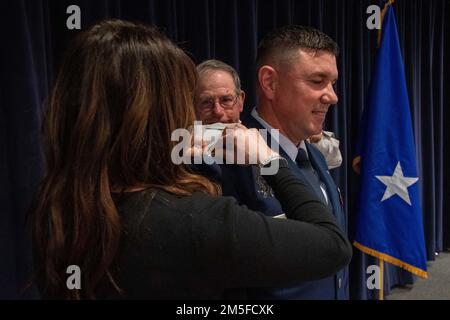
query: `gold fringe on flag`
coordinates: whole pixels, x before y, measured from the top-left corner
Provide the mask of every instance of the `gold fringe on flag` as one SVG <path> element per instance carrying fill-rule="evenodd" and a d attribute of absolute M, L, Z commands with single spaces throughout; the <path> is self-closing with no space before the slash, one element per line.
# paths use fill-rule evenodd
<path fill-rule="evenodd" d="M 354 240 L 353 245 L 360 250 L 365 253 L 375 257 L 389 263 L 404 269 L 422 278 L 426 279 L 429 277 L 428 276 L 427 272 L 400 260 L 391 256 L 367 247 L 355 241 Z"/>

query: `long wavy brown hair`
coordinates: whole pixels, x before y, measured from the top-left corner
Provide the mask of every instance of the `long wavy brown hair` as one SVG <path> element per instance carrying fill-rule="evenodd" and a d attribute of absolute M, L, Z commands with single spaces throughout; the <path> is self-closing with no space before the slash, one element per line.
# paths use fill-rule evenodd
<path fill-rule="evenodd" d="M 36 195 L 32 209 L 33 237 L 33 252 L 35 264 L 35 277 L 43 297 L 70 299 L 95 298 L 98 286 L 105 281 L 118 289 L 111 270 L 123 230 L 119 214 L 112 196 L 113 191 L 150 188 L 159 188 L 178 195 L 190 195 L 199 190 L 216 196 L 219 192 L 218 187 L 207 179 L 192 173 L 183 165 L 174 165 L 171 159 L 171 150 L 175 143 L 171 141 L 171 132 L 178 128 L 186 128 L 194 122 L 193 96 L 197 77 L 194 63 L 183 51 L 155 28 L 119 20 L 109 20 L 95 25 L 78 36 L 68 48 L 48 104 L 43 126 L 44 146 L 47 164 L 47 173 Z M 82 290 L 68 290 L 66 286 L 68 265 L 78 265 L 82 272 Z"/>

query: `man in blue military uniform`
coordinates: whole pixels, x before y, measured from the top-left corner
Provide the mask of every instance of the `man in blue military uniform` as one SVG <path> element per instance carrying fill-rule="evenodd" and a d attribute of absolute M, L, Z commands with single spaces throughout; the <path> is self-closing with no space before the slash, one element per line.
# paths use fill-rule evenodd
<path fill-rule="evenodd" d="M 320 133 L 329 107 L 337 103 L 338 99 L 333 87 L 338 77 L 336 59 L 339 49 L 336 43 L 326 35 L 316 29 L 300 26 L 288 26 L 276 30 L 265 36 L 260 43 L 256 62 L 257 70 L 257 105 L 244 123 L 248 128 L 271 129 L 279 129 L 279 137 L 275 141 L 279 147 L 280 154 L 287 159 L 292 170 L 315 191 L 319 198 L 330 208 L 343 230 L 347 232 L 347 219 L 341 201 L 339 192 L 330 175 L 323 155 L 312 145 L 305 141 L 309 137 Z M 264 187 L 256 171 L 249 167 L 243 167 L 222 165 L 222 186 L 224 195 L 231 195 L 250 208 L 261 211 L 266 215 L 283 217 L 283 213 L 279 202 Z M 250 298 L 287 299 L 348 299 L 348 267 L 329 278 L 303 283 L 291 288 L 249 289 L 247 293 Z"/>

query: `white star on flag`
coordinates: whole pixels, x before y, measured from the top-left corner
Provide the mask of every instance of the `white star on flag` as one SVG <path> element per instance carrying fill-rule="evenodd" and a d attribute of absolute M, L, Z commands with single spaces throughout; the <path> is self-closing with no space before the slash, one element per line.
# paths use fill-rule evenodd
<path fill-rule="evenodd" d="M 376 178 L 382 182 L 387 187 L 382 199 L 381 198 L 381 202 L 388 199 L 396 194 L 400 197 L 406 202 L 411 205 L 409 194 L 407 188 L 412 185 L 418 181 L 418 177 L 404 177 L 400 163 L 399 161 L 392 176 L 376 176 Z"/>

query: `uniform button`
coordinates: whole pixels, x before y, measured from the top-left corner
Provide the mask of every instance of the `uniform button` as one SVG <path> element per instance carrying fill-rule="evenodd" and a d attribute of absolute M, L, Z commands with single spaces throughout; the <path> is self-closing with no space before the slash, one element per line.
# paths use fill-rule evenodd
<path fill-rule="evenodd" d="M 338 280 L 338 288 L 340 289 L 342 286 L 342 280 L 340 277 Z"/>

